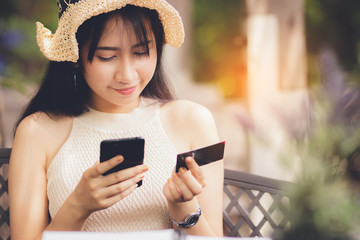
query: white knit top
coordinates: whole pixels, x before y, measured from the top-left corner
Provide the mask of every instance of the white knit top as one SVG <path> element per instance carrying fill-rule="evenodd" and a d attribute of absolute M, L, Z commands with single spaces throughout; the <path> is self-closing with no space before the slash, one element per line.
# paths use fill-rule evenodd
<path fill-rule="evenodd" d="M 156 230 L 170 228 L 171 224 L 169 220 L 167 202 L 162 190 L 164 185 L 171 174 L 176 163 L 176 156 L 177 152 L 165 133 L 159 117 L 159 102 L 143 98 L 139 107 L 129 114 L 111 114 L 99 112 L 92 109 L 79 117 L 74 118 L 73 125 L 70 135 L 49 166 L 47 174 L 47 193 L 49 201 L 49 209 L 51 217 L 54 217 L 67 198 L 77 185 L 84 171 L 93 165 L 99 160 L 100 142 L 105 139 L 110 139 L 141 136 L 145 139 L 145 153 L 144 162 L 149 168 L 143 180 L 143 185 L 137 189 L 131 194 L 111 207 L 103 210 L 92 213 L 85 223 L 84 231 L 131 231 Z"/>

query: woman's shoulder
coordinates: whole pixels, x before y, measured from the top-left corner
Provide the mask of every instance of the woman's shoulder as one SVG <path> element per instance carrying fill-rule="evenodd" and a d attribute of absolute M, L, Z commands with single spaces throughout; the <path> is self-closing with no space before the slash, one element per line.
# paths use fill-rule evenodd
<path fill-rule="evenodd" d="M 179 115 L 191 113 L 199 114 L 210 113 L 208 109 L 204 106 L 202 105 L 189 100 L 172 100 L 174 101 L 170 101 L 163 104 L 162 107 L 164 110 L 169 111 L 173 114 Z"/>
<path fill-rule="evenodd" d="M 183 119 L 193 120 L 191 121 L 195 123 L 200 123 L 203 121 L 213 121 L 213 117 L 209 109 L 202 105 L 191 101 L 189 100 L 175 100 L 166 103 L 162 105 L 162 109 L 165 113 L 169 115 L 169 117 L 183 121 Z"/>
<path fill-rule="evenodd" d="M 164 104 L 161 108 L 161 114 L 164 125 L 168 131 L 169 135 L 177 135 L 172 138 L 179 137 L 185 142 L 190 142 L 190 146 L 194 148 L 206 145 L 216 142 L 218 138 L 217 130 L 216 126 L 215 121 L 212 114 L 209 109 L 202 105 L 188 100 L 175 100 Z"/>
<path fill-rule="evenodd" d="M 38 136 L 42 134 L 43 133 L 49 133 L 49 131 L 56 131 L 59 127 L 63 127 L 70 124 L 72 120 L 72 118 L 71 117 L 63 116 L 53 116 L 44 112 L 36 112 L 24 118 L 18 125 L 16 133 L 20 133 L 25 132 L 28 134 L 33 135 L 33 134 Z"/>
<path fill-rule="evenodd" d="M 47 152 L 52 149 L 57 147 L 60 144 L 65 141 L 72 128 L 72 117 L 62 116 L 53 116 L 48 114 L 44 112 L 36 112 L 24 118 L 19 124 L 16 130 L 14 142 L 14 146 L 32 145 L 37 148 L 43 148 Z"/>

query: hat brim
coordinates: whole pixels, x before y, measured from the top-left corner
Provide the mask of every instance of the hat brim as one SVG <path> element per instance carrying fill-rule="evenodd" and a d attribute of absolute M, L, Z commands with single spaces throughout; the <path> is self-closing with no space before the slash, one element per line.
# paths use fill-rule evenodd
<path fill-rule="evenodd" d="M 54 34 L 42 24 L 38 22 L 36 23 L 37 31 L 37 42 L 43 55 L 50 60 L 55 61 L 66 61 L 77 62 L 79 58 L 79 50 L 76 38 L 76 33 L 79 27 L 83 22 L 92 17 L 100 14 L 110 12 L 128 5 L 133 5 L 150 9 L 156 10 L 164 28 L 165 38 L 165 43 L 178 48 L 184 42 L 184 30 L 182 21 L 180 16 L 176 9 L 174 8 L 164 0 L 154 0 L 150 1 L 134 0 L 83 0 L 74 4 L 70 4 L 59 20 L 58 27 Z"/>

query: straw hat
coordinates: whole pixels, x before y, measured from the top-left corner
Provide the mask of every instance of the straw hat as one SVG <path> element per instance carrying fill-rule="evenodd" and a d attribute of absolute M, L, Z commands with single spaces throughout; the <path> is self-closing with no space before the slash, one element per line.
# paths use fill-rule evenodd
<path fill-rule="evenodd" d="M 164 28 L 165 36 L 165 43 L 172 45 L 170 46 L 178 47 L 183 43 L 184 37 L 184 30 L 181 18 L 177 10 L 164 0 L 57 0 L 59 8 L 59 17 L 58 28 L 54 34 L 42 24 L 39 22 L 36 23 L 37 29 L 37 41 L 41 51 L 47 59 L 54 61 L 65 61 L 78 62 L 79 54 L 78 44 L 76 38 L 76 33 L 79 27 L 83 22 L 92 17 L 100 14 L 110 12 L 114 10 L 119 9 L 129 4 L 156 10 Z"/>

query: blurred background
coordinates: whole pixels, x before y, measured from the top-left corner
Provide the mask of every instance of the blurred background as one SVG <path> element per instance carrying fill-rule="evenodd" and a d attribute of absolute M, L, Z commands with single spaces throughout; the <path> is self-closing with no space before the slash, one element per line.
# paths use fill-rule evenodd
<path fill-rule="evenodd" d="M 325 82 L 327 78 L 335 77 L 337 81 L 356 87 L 360 80 L 360 2 L 355 0 L 174 0 L 168 0 L 179 11 L 185 24 L 186 40 L 180 49 L 166 47 L 164 59 L 166 72 L 177 89 L 178 97 L 195 101 L 208 107 L 215 117 L 221 139 L 226 141 L 225 167 L 280 179 L 291 179 L 292 175 L 282 167 L 279 160 L 280 148 L 288 141 L 289 129 L 302 129 L 309 122 L 309 92 L 312 87 Z M 19 115 L 41 80 L 48 61 L 42 56 L 36 43 L 35 21 L 39 21 L 54 32 L 57 26 L 57 6 L 55 0 L 15 0 L 9 1 L 1 0 L 0 19 L 0 146 L 12 147 L 13 131 Z"/>

